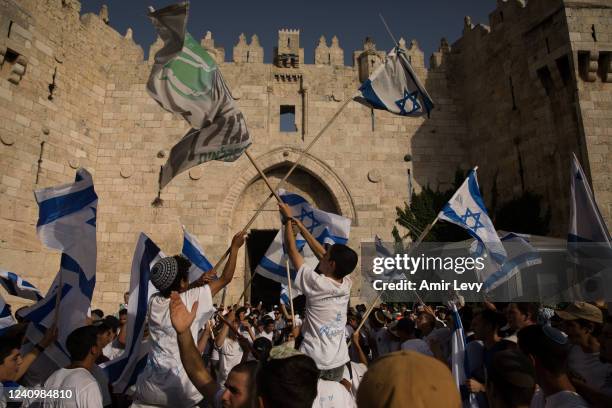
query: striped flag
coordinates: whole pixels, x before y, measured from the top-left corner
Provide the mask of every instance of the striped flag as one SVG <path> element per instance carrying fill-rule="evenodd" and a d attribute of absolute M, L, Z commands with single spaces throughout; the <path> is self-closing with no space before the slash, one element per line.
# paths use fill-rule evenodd
<path fill-rule="evenodd" d="M 182 3 L 151 12 L 149 16 L 165 45 L 155 54 L 155 60 L 147 85 L 148 92 L 164 109 L 179 114 L 193 127 L 171 150 L 168 160 L 162 168 L 160 179 L 161 189 L 177 175 L 190 168 L 210 160 L 235 161 L 252 142 L 243 115 L 236 105 L 215 61 L 186 31 L 188 4 Z"/>
<path fill-rule="evenodd" d="M 13 317 L 11 313 L 10 307 L 4 300 L 0 295 L 0 335 L 4 334 L 5 329 L 12 326 L 12 325 L 17 324 Z"/>
<path fill-rule="evenodd" d="M 12 272 L 0 269 L 0 283 L 10 295 L 32 300 L 38 301 L 43 298 L 39 290 L 30 283 L 24 280 L 18 275 Z"/>
<path fill-rule="evenodd" d="M 313 208 L 302 196 L 279 189 L 279 196 L 289 207 L 293 216 L 301 221 L 318 242 L 322 244 L 347 243 L 349 236 L 351 224 L 351 219 Z M 283 229 L 280 229 L 255 271 L 263 276 L 281 283 L 287 284 L 286 260 L 288 259 L 283 247 Z M 298 233 L 296 243 L 304 258 L 305 263 L 314 268 L 318 264 L 318 260 L 302 236 Z M 292 280 L 297 272 L 289 262 Z"/>
<path fill-rule="evenodd" d="M 280 302 L 280 304 L 283 304 L 290 307 L 291 301 L 290 301 L 288 285 L 281 283 Z M 292 294 L 294 299 L 302 294 L 299 290 L 294 287 L 292 287 Z"/>
<path fill-rule="evenodd" d="M 182 255 L 186 257 L 192 264 L 189 271 L 189 283 L 191 283 L 198 279 L 204 273 L 213 269 L 213 265 L 208 260 L 204 254 L 204 252 L 196 237 L 188 232 L 184 225 L 183 227 L 184 235 Z"/>
<path fill-rule="evenodd" d="M 530 244 L 529 240 L 530 236 L 526 234 L 522 234 L 498 231 L 499 237 L 507 253 L 507 257 L 501 266 L 488 258 L 484 258 L 484 268 L 475 270 L 480 282 L 483 282 L 483 291 L 488 292 L 493 290 L 510 279 L 523 269 L 542 263 L 542 258 L 539 252 Z M 479 241 L 475 241 L 476 247 L 474 251 L 471 250 L 473 258 L 481 256 L 484 251 L 483 245 Z"/>
<path fill-rule="evenodd" d="M 83 168 L 77 170 L 75 182 L 34 191 L 39 208 L 39 217 L 37 225 L 37 233 L 43 244 L 49 248 L 62 251 L 60 269 L 50 289 L 44 298 L 34 305 L 20 312 L 20 316 L 31 322 L 25 334 L 29 341 L 35 344 L 41 340 L 47 328 L 51 327 L 57 318 L 58 338 L 55 343 L 45 349 L 45 354 L 61 368 L 71 363 L 65 348 L 65 340 L 72 331 L 85 324 L 96 281 L 96 221 L 97 199 L 91 174 Z M 56 295 L 59 289 L 60 296 L 59 310 L 56 311 Z"/>
<path fill-rule="evenodd" d="M 417 77 L 405 55 L 405 51 L 396 46 L 387 56 L 385 63 L 378 66 L 372 74 L 362 85 L 359 90 L 368 105 L 376 109 L 384 110 L 402 116 L 420 116 L 425 114 L 429 115 L 434 106 L 431 98 Z"/>
<path fill-rule="evenodd" d="M 455 224 L 463 228 L 472 236 L 482 243 L 493 260 L 499 265 L 503 264 L 507 256 L 507 254 L 499 238 L 492 222 L 488 215 L 487 210 L 479 190 L 478 182 L 476 176 L 476 169 L 472 169 L 469 173 L 465 181 L 439 213 L 438 218 Z"/>
<path fill-rule="evenodd" d="M 135 384 L 137 378 L 146 365 L 148 353 L 150 348 L 149 342 L 143 339 L 145 325 L 146 321 L 149 298 L 157 291 L 151 283 L 149 277 L 151 267 L 160 259 L 165 256 L 155 243 L 142 232 L 138 240 L 133 258 L 129 292 L 126 345 L 124 352 L 113 360 L 99 365 L 107 374 L 114 393 L 124 393 L 129 386 Z"/>
<path fill-rule="evenodd" d="M 475 394 L 469 393 L 465 385 L 466 380 L 468 379 L 466 371 L 466 341 L 461 319 L 455 303 L 449 300 L 448 306 L 451 311 L 454 325 L 451 337 L 451 364 L 452 376 L 461 394 L 464 407 L 477 408 L 478 405 Z"/>

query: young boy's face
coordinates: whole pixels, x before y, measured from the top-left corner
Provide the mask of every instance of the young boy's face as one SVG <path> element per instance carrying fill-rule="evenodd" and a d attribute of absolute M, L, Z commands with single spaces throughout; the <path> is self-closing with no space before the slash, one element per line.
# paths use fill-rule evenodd
<path fill-rule="evenodd" d="M 0 381 L 14 380 L 22 361 L 19 349 L 13 349 L 11 353 L 4 360 L 0 365 Z"/>

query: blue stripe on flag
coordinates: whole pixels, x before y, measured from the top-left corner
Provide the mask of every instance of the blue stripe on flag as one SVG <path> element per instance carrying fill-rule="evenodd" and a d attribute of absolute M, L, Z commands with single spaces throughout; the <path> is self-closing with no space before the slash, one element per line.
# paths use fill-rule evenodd
<path fill-rule="evenodd" d="M 526 264 L 530 261 L 536 261 L 542 258 L 537 252 L 528 252 L 519 255 L 503 263 L 502 267 L 496 272 L 489 276 L 485 281 L 483 285 L 483 289 L 488 289 L 498 281 L 502 279 L 507 275 L 514 269 L 520 265 Z"/>
<path fill-rule="evenodd" d="M 91 186 L 83 190 L 56 197 L 51 198 L 39 203 L 39 219 L 37 225 L 37 227 L 50 223 L 58 219 L 81 210 L 93 202 L 98 199 L 93 186 Z"/>
<path fill-rule="evenodd" d="M 281 200 L 285 203 L 291 206 L 294 206 L 304 204 L 308 205 L 308 202 L 302 197 L 296 194 L 289 193 L 285 193 L 280 195 Z"/>
<path fill-rule="evenodd" d="M 81 291 L 88 299 L 92 299 L 93 292 L 95 288 L 96 278 L 94 274 L 90 280 L 88 280 L 83 270 L 77 262 L 71 257 L 64 252 L 61 258 L 61 268 L 66 270 L 77 274 L 79 278 L 79 287 Z"/>
<path fill-rule="evenodd" d="M 260 266 L 270 272 L 282 278 L 286 279 L 287 274 L 285 265 L 279 265 L 272 261 L 268 258 L 264 256 L 260 262 Z M 292 268 L 290 262 L 290 276 L 293 281 L 298 273 Z"/>
<path fill-rule="evenodd" d="M 34 323 L 39 323 L 43 321 L 55 308 L 56 299 L 56 295 L 54 294 L 39 302 L 40 306 L 37 305 L 35 309 L 31 312 L 23 317 L 23 319 Z M 63 284 L 61 292 L 60 303 L 72 288 L 72 286 L 68 284 Z"/>
<path fill-rule="evenodd" d="M 201 270 L 204 272 L 210 271 L 213 267 L 212 265 L 202 253 L 193 245 L 186 235 L 183 242 L 183 247 L 182 252 L 187 258 Z"/>
<path fill-rule="evenodd" d="M 362 85 L 359 89 L 365 99 L 374 107 L 378 109 L 387 110 L 386 106 L 380 99 L 372 87 L 372 83 L 370 79 L 367 79 Z"/>
<path fill-rule="evenodd" d="M 468 177 L 468 186 L 470 194 L 472 198 L 477 204 L 485 214 L 488 214 L 483 200 L 481 196 L 476 178 L 475 170 L 471 170 Z"/>

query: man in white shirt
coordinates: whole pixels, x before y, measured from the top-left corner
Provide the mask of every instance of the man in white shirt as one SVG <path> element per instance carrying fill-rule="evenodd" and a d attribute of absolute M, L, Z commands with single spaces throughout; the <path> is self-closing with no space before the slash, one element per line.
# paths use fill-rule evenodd
<path fill-rule="evenodd" d="M 272 343 L 274 342 L 275 326 L 275 321 L 272 319 L 266 316 L 262 322 L 263 324 L 263 328 L 262 332 L 256 337 L 264 337 L 271 341 Z"/>
<path fill-rule="evenodd" d="M 72 398 L 66 399 L 46 399 L 43 407 L 65 408 L 103 407 L 102 396 L 98 383 L 91 372 L 96 360 L 101 353 L 101 349 L 98 345 L 98 328 L 91 326 L 84 326 L 73 331 L 66 340 L 66 346 L 71 358 L 71 364 L 54 372 L 44 383 L 44 390 L 72 390 Z"/>
<path fill-rule="evenodd" d="M 220 360 L 217 381 L 219 385 L 223 385 L 226 381 L 231 370 L 242 361 L 245 353 L 248 353 L 248 347 L 245 338 L 239 338 L 237 334 L 239 329 L 239 322 L 233 309 L 225 317 L 226 322 L 221 329 L 215 339 L 215 346 L 219 352 Z M 233 330 L 230 330 L 229 324 L 233 326 Z"/>
<path fill-rule="evenodd" d="M 303 340 L 300 346 L 301 351 L 312 358 L 321 372 L 321 379 L 335 381 L 341 381 L 345 362 L 349 361 L 348 349 L 344 336 L 347 310 L 352 282 L 348 275 L 357 267 L 358 255 L 346 245 L 334 244 L 326 251 L 301 222 L 291 218 L 291 212 L 287 204 L 279 204 L 279 208 L 284 220 L 285 227 L 284 242 L 289 258 L 297 271 L 294 286 L 306 296 L 306 312 L 302 330 Z M 315 270 L 305 264 L 302 256 L 297 249 L 292 223 L 296 225 L 315 255 L 320 260 Z"/>
<path fill-rule="evenodd" d="M 197 303 L 197 313 L 190 327 L 190 331 L 195 343 L 199 332 L 206 324 L 214 312 L 212 297 L 232 280 L 236 264 L 238 250 L 244 244 L 244 232 L 239 232 L 232 240 L 229 257 L 225 265 L 222 275 L 216 280 L 208 281 L 206 274 L 190 285 L 188 279 L 191 263 L 185 258 L 179 255 L 162 259 L 155 264 L 151 270 L 150 276 L 152 284 L 160 291 L 149 299 L 148 312 L 148 323 L 151 346 L 146 366 L 136 382 L 133 407 L 168 406 L 193 407 L 201 401 L 202 396 L 189 379 L 181 362 L 176 333 L 172 326 L 169 313 L 170 293 L 176 291 L 184 304 L 191 309 Z"/>

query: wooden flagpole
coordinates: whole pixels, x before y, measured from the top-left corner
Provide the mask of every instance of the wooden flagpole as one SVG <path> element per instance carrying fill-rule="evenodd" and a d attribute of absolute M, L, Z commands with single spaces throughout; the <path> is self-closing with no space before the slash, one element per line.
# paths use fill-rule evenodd
<path fill-rule="evenodd" d="M 283 178 L 273 190 L 269 184 L 269 182 L 266 183 L 270 189 L 271 193 L 258 208 L 255 213 L 247 223 L 242 231 L 246 232 L 250 227 L 258 216 L 263 210 L 271 198 L 275 196 L 275 192 L 285 183 L 288 178 L 297 167 L 305 155 L 332 124 L 346 107 L 359 93 L 355 93 L 344 100 L 335 113 L 329 120 L 303 151 L 301 151 L 295 162 Z M 254 275 L 253 273 L 238 301 L 238 304 L 244 296 L 248 287 L 250 287 Z M 230 249 L 229 247 L 217 263 L 216 267 L 229 255 Z M 249 155 L 246 156 L 252 159 Z M 260 174 L 264 174 L 261 171 Z"/>
<path fill-rule="evenodd" d="M 293 326 L 294 328 L 295 326 L 295 315 L 293 302 L 292 289 L 291 277 L 290 272 L 289 259 L 286 259 L 286 268 L 288 284 L 288 292 L 290 303 Z"/>

